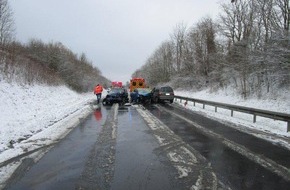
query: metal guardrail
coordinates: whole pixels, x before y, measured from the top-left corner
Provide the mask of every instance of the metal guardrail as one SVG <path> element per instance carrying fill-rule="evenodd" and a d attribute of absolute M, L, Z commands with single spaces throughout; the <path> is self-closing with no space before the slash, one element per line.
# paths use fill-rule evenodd
<path fill-rule="evenodd" d="M 184 100 L 187 102 L 189 101 L 194 103 L 194 107 L 196 103 L 204 104 L 203 105 L 203 110 L 205 107 L 205 105 L 215 106 L 215 112 L 217 112 L 217 107 L 226 109 L 231 110 L 231 115 L 233 118 L 233 113 L 234 111 L 246 113 L 254 115 L 253 116 L 253 121 L 255 124 L 257 116 L 259 116 L 276 120 L 284 121 L 287 122 L 287 132 L 289 132 L 290 130 L 290 114 L 283 113 L 264 110 L 246 107 L 228 104 L 210 101 L 192 98 L 185 97 L 179 96 L 174 96 L 175 100 L 180 99 L 180 101 L 181 103 L 183 99 Z"/>

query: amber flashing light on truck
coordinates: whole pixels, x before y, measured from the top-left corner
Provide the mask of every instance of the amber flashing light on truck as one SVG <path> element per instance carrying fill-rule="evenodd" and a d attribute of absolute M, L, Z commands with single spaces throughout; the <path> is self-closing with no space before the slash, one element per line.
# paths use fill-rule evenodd
<path fill-rule="evenodd" d="M 143 78 L 132 78 L 130 81 L 130 92 L 131 92 L 136 88 L 146 88 L 145 81 L 145 79 Z"/>

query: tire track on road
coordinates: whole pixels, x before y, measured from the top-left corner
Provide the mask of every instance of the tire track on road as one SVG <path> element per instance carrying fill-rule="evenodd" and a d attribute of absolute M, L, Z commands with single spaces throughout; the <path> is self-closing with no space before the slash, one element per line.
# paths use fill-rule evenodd
<path fill-rule="evenodd" d="M 145 109 L 141 106 L 140 108 L 137 108 L 137 110 L 144 119 L 153 133 L 157 140 L 160 145 L 160 149 L 162 149 L 166 154 L 168 158 L 176 169 L 178 173 L 178 178 L 185 181 L 190 189 L 205 189 L 214 190 L 219 188 L 220 184 L 212 168 L 205 158 L 196 150 L 184 142 L 180 137 L 176 135 L 163 123 L 158 119 L 152 115 L 149 111 Z"/>
<path fill-rule="evenodd" d="M 114 173 L 116 142 L 117 118 L 119 105 L 115 103 L 112 107 L 111 112 L 108 114 L 102 130 L 99 135 L 91 151 L 82 173 L 80 176 L 75 189 L 80 190 L 87 189 L 97 190 L 110 189 L 111 181 L 113 177 Z"/>

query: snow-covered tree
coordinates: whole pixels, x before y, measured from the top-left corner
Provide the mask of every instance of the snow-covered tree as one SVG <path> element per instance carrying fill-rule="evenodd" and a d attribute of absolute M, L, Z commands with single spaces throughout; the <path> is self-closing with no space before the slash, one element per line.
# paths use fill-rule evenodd
<path fill-rule="evenodd" d="M 8 0 L 0 0 L 0 44 L 2 47 L 13 40 L 14 36 L 14 32 L 15 32 L 13 16 L 12 10 L 11 10 L 9 5 Z"/>

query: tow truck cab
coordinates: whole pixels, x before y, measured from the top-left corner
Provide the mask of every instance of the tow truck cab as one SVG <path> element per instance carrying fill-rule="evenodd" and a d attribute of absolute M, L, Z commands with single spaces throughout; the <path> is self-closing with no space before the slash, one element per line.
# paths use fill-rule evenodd
<path fill-rule="evenodd" d="M 130 92 L 133 92 L 135 88 L 146 88 L 145 79 L 143 78 L 132 78 L 130 81 Z"/>

